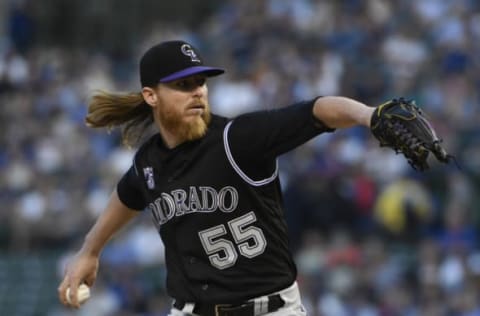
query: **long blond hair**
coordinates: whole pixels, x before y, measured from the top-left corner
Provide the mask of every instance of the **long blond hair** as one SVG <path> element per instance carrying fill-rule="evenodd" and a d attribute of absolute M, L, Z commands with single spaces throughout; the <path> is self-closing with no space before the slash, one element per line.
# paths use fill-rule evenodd
<path fill-rule="evenodd" d="M 128 146 L 136 144 L 141 138 L 146 130 L 153 122 L 153 114 L 150 106 L 145 102 L 141 93 L 112 93 L 100 90 L 91 97 L 88 106 L 88 112 L 85 119 L 86 125 L 93 128 L 100 128 L 105 127 L 110 130 L 116 127 L 121 127 L 123 143 Z"/>

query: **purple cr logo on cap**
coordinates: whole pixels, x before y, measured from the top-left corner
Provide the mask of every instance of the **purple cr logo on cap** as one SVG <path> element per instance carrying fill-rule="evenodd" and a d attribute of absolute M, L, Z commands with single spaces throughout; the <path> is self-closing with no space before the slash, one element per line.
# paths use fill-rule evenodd
<path fill-rule="evenodd" d="M 189 44 L 184 44 L 181 46 L 181 50 L 183 54 L 190 57 L 192 62 L 201 62 L 197 55 Z"/>
<path fill-rule="evenodd" d="M 140 63 L 140 80 L 143 87 L 153 87 L 160 83 L 164 83 L 197 74 L 203 74 L 208 77 L 220 75 L 225 72 L 223 69 L 204 65 L 199 51 L 192 45 L 184 41 L 176 40 L 163 42 L 156 45 L 147 50 L 141 58 Z"/>

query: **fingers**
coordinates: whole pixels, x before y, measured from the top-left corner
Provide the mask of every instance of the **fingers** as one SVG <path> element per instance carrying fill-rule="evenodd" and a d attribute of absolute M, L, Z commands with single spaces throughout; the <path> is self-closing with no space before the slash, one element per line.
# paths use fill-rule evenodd
<path fill-rule="evenodd" d="M 78 288 L 80 284 L 80 280 L 76 278 L 70 282 L 69 290 L 70 289 L 69 294 L 68 292 L 69 296 L 67 298 L 67 303 L 69 300 L 71 306 L 75 308 L 79 308 L 80 306 L 79 302 L 78 301 L 78 295 L 77 297 Z"/>
<path fill-rule="evenodd" d="M 68 306 L 68 302 L 66 296 L 66 291 L 68 287 L 68 279 L 69 278 L 65 277 L 59 286 L 57 290 L 58 294 L 59 300 L 63 305 Z"/>
<path fill-rule="evenodd" d="M 57 290 L 58 292 L 58 298 L 63 305 L 70 308 L 79 308 L 81 304 L 78 300 L 78 289 L 81 284 L 85 283 L 90 287 L 92 287 L 97 275 L 98 263 L 98 258 L 94 256 L 85 255 L 81 254 L 75 256 L 67 265 L 65 271 L 65 275 Z"/>
<path fill-rule="evenodd" d="M 80 284 L 80 280 L 77 278 L 71 278 L 67 275 L 61 283 L 57 289 L 58 293 L 59 301 L 65 306 L 71 308 L 79 308 L 80 306 L 77 295 L 78 288 Z"/>

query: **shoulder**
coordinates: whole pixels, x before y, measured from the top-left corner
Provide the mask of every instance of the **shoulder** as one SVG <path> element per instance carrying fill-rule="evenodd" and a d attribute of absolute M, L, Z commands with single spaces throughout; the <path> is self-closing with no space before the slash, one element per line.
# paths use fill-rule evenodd
<path fill-rule="evenodd" d="M 154 148 L 160 141 L 161 143 L 161 137 L 159 133 L 155 133 L 155 134 L 151 136 L 145 141 L 139 147 L 134 155 L 133 160 L 133 165 L 136 170 L 139 167 L 138 164 L 142 164 L 147 158 Z"/>
<path fill-rule="evenodd" d="M 212 129 L 223 129 L 231 119 L 230 119 L 226 117 L 215 114 L 212 114 L 209 128 Z"/>
<path fill-rule="evenodd" d="M 161 137 L 159 133 L 155 133 L 155 134 L 151 136 L 145 141 L 141 144 L 136 153 L 135 156 L 140 155 L 153 147 L 160 141 L 161 141 Z"/>
<path fill-rule="evenodd" d="M 226 117 L 214 114 L 212 114 L 211 117 L 210 124 L 209 122 L 207 133 L 204 137 L 204 139 L 216 139 L 221 135 L 222 135 L 226 126 L 231 119 L 230 119 Z"/>

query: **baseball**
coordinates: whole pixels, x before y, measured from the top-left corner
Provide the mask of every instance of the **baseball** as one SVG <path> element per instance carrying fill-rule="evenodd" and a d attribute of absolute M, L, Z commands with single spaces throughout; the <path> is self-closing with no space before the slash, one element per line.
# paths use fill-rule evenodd
<path fill-rule="evenodd" d="M 82 284 L 78 287 L 77 294 L 77 299 L 79 304 L 83 304 L 90 296 L 90 289 L 86 284 Z M 66 296 L 68 303 L 71 303 L 70 296 L 70 288 L 67 288 L 66 292 Z"/>

